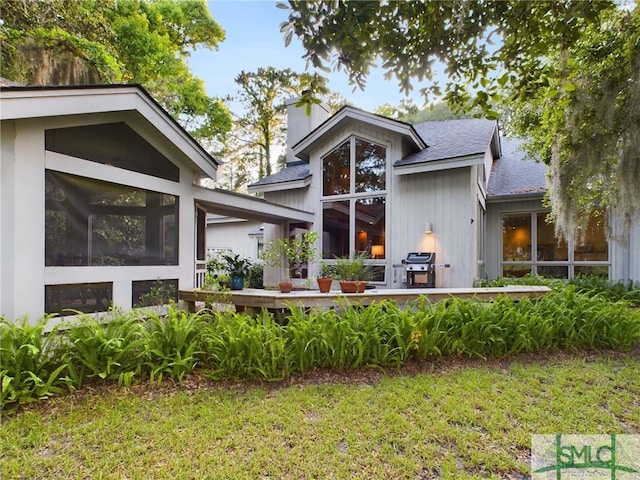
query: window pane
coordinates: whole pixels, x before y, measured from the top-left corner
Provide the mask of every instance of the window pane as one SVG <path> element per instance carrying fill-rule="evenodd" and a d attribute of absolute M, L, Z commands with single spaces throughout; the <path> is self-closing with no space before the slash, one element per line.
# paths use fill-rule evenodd
<path fill-rule="evenodd" d="M 45 137 L 45 146 L 46 150 L 128 170 L 177 182 L 179 181 L 179 168 L 125 123 L 102 124 L 46 130 Z"/>
<path fill-rule="evenodd" d="M 372 269 L 371 281 L 374 282 L 380 282 L 384 283 L 385 281 L 385 276 L 386 270 L 384 266 L 373 266 Z"/>
<path fill-rule="evenodd" d="M 566 241 L 556 239 L 555 234 L 555 225 L 546 222 L 547 213 L 537 213 L 537 260 L 542 261 L 568 261 L 568 246 Z M 567 278 L 566 276 L 558 278 Z"/>
<path fill-rule="evenodd" d="M 178 198 L 174 196 L 46 170 L 45 251 L 45 266 L 86 265 L 176 265 L 178 236 L 177 225 Z"/>
<path fill-rule="evenodd" d="M 523 215 L 508 215 L 503 218 L 503 261 L 531 261 L 531 214 Z"/>
<path fill-rule="evenodd" d="M 602 217 L 593 217 L 589 222 L 583 239 L 576 242 L 576 246 L 574 256 L 575 261 L 608 261 L 608 244 L 606 236 Z"/>
<path fill-rule="evenodd" d="M 553 278 L 564 279 L 568 278 L 568 266 L 537 266 L 537 275 L 549 278 Z"/>
<path fill-rule="evenodd" d="M 356 169 L 355 186 L 356 192 L 367 192 L 384 190 L 386 181 L 386 149 L 379 145 L 357 138 L 355 140 L 355 171 Z"/>
<path fill-rule="evenodd" d="M 531 266 L 513 265 L 503 265 L 503 272 L 502 276 L 507 277 L 512 277 L 516 278 L 523 277 L 531 274 Z"/>
<path fill-rule="evenodd" d="M 597 265 L 593 266 L 574 266 L 574 276 L 582 275 L 597 276 L 608 279 L 609 275 L 609 267 L 606 265 Z"/>
<path fill-rule="evenodd" d="M 350 143 L 348 140 L 323 158 L 323 195 L 326 196 L 342 194 L 346 194 L 350 192 Z"/>
<path fill-rule="evenodd" d="M 364 252 L 372 258 L 381 259 L 385 258 L 385 211 L 386 197 L 373 197 L 371 198 L 357 199 L 355 207 L 356 224 L 355 227 L 355 248 L 356 252 L 360 253 Z"/>
<path fill-rule="evenodd" d="M 336 201 L 334 202 L 323 202 L 323 236 L 322 240 L 323 258 L 328 259 L 332 259 L 336 257 L 344 257 L 349 255 L 349 201 Z"/>
<path fill-rule="evenodd" d="M 170 303 L 171 301 L 178 302 L 178 279 L 157 279 L 155 280 L 132 281 L 132 306 L 137 307 L 156 306 Z"/>
<path fill-rule="evenodd" d="M 75 310 L 86 313 L 90 313 L 107 311 L 112 303 L 112 292 L 113 288 L 111 282 L 105 282 L 103 283 L 90 283 L 58 285 L 49 285 L 45 286 L 45 308 L 47 314 L 72 315 L 76 314 Z"/>

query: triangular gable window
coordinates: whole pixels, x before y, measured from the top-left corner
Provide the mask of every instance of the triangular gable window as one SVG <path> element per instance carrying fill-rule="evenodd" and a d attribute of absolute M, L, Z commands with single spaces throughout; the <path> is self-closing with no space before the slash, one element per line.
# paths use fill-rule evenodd
<path fill-rule="evenodd" d="M 45 145 L 46 150 L 132 171 L 177 182 L 179 181 L 179 168 L 157 150 L 124 122 L 74 127 L 46 130 Z"/>

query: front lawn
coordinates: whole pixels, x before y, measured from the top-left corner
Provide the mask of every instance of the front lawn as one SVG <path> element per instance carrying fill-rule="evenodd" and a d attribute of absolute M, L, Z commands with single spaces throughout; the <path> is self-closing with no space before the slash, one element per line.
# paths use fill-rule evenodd
<path fill-rule="evenodd" d="M 59 396 L 4 418 L 0 435 L 0 477 L 4 479 L 100 478 L 111 479 L 282 479 L 333 478 L 338 479 L 529 478 L 530 435 L 548 433 L 640 433 L 640 350 L 637 346 L 628 352 L 568 353 L 559 352 L 518 355 L 510 359 L 488 360 L 460 358 L 413 362 L 397 371 L 373 369 L 332 372 L 324 369 L 276 383 L 215 382 L 198 375 L 188 376 L 182 384 L 143 382 L 124 389 L 112 384 L 86 386 L 74 394 Z"/>

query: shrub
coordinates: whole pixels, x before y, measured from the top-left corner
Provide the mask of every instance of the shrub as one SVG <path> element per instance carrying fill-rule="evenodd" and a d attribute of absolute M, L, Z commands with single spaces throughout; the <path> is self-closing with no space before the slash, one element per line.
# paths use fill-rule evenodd
<path fill-rule="evenodd" d="M 76 385 L 80 386 L 87 379 L 117 380 L 118 384 L 128 386 L 132 383 L 134 376 L 140 374 L 141 370 L 139 358 L 143 348 L 142 327 L 139 318 L 129 315 L 119 314 L 112 312 L 113 316 L 107 320 L 103 317 L 99 320 L 89 315 L 83 314 L 73 324 L 69 324 L 66 333 L 66 337 L 69 341 L 65 349 L 65 356 L 68 362 L 70 375 Z"/>
<path fill-rule="evenodd" d="M 191 314 L 185 311 L 170 306 L 167 316 L 161 316 L 156 313 L 151 313 L 142 330 L 142 351 L 139 357 L 144 367 L 149 373 L 151 381 L 161 382 L 164 375 L 177 380 L 182 380 L 185 375 L 192 372 L 202 355 L 201 346 L 199 337 L 204 326 L 203 321 L 203 313 Z"/>
<path fill-rule="evenodd" d="M 249 268 L 248 281 L 248 288 L 260 289 L 264 288 L 263 285 L 263 270 L 264 268 L 262 264 L 254 264 Z"/>
<path fill-rule="evenodd" d="M 570 280 L 569 283 L 576 286 L 577 290 L 582 293 L 599 294 L 611 301 L 617 301 L 621 300 L 626 301 L 635 306 L 640 306 L 640 282 L 636 282 L 630 281 L 626 283 L 622 281 L 612 281 L 600 276 L 592 275 L 580 275 Z"/>
<path fill-rule="evenodd" d="M 579 286 L 558 282 L 552 292 L 540 298 L 514 301 L 505 296 L 490 302 L 453 298 L 433 305 L 424 299 L 402 308 L 388 299 L 368 306 L 344 304 L 333 310 L 307 310 L 291 305 L 288 314 L 276 317 L 265 311 L 256 316 L 204 310 L 193 314 L 170 307 L 166 317 L 152 312 L 147 319 L 141 317 L 142 311 L 114 317 L 105 325 L 87 315 L 81 316 L 76 323 L 46 333 L 47 317 L 33 326 L 24 321 L 15 324 L 0 320 L 0 375 L 2 386 L 1 406 L 7 406 L 40 399 L 82 384 L 85 379 L 113 381 L 126 385 L 147 374 L 152 381 L 160 381 L 166 376 L 179 381 L 199 365 L 214 378 L 258 379 L 275 380 L 321 368 L 397 367 L 412 359 L 422 361 L 441 356 L 490 357 L 525 352 L 560 349 L 607 348 L 627 349 L 640 342 L 640 311 L 631 309 L 626 301 L 610 301 L 610 293 L 581 292 Z"/>
<path fill-rule="evenodd" d="M 50 317 L 46 317 L 31 325 L 25 317 L 12 324 L 0 316 L 0 409 L 12 404 L 14 407 L 20 404 L 40 400 L 73 387 L 72 383 L 66 375 L 67 364 L 62 360 L 60 353 L 60 336 L 57 327 L 47 333 L 46 326 Z"/>

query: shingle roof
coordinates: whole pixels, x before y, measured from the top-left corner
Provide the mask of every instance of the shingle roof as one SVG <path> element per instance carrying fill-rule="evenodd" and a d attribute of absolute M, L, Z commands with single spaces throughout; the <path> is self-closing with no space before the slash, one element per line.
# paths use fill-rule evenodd
<path fill-rule="evenodd" d="M 309 164 L 305 161 L 289 162 L 285 168 L 276 173 L 263 178 L 255 183 L 251 184 L 251 187 L 269 185 L 304 180 L 310 176 Z"/>
<path fill-rule="evenodd" d="M 502 156 L 494 161 L 492 167 L 489 179 L 487 193 L 488 197 L 496 197 L 531 194 L 540 194 L 546 192 L 546 165 L 526 158 L 525 152 L 521 149 L 522 139 L 508 139 L 501 137 L 501 144 Z"/>
<path fill-rule="evenodd" d="M 497 125 L 495 121 L 480 119 L 459 119 L 461 120 L 431 121 L 417 124 L 413 127 L 429 147 L 411 154 L 402 159 L 395 162 L 394 166 L 403 166 L 479 154 L 484 154 L 488 148 Z"/>

